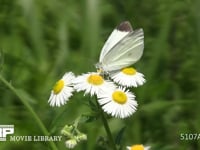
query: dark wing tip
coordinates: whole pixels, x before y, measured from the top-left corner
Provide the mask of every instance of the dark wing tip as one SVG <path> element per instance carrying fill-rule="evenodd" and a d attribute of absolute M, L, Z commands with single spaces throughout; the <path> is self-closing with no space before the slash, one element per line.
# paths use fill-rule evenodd
<path fill-rule="evenodd" d="M 129 32 L 133 31 L 132 27 L 129 21 L 125 21 L 121 23 L 120 23 L 118 27 L 117 25 L 117 30 L 122 31 Z"/>

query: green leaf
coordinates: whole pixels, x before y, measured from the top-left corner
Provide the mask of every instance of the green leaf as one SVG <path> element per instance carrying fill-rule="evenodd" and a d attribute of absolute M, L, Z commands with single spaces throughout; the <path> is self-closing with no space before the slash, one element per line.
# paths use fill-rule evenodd
<path fill-rule="evenodd" d="M 115 142 L 118 146 L 119 144 L 120 146 L 122 139 L 126 126 L 125 126 L 121 128 L 118 133 L 115 139 Z"/>
<path fill-rule="evenodd" d="M 98 117 L 97 118 L 97 114 L 93 113 L 94 114 L 85 114 L 81 115 L 81 119 L 80 119 L 79 123 L 87 123 L 91 122 L 96 121 Z"/>
<path fill-rule="evenodd" d="M 93 99 L 89 99 L 89 105 L 92 110 L 96 112 L 98 109 L 98 108 L 94 102 L 93 103 Z"/>

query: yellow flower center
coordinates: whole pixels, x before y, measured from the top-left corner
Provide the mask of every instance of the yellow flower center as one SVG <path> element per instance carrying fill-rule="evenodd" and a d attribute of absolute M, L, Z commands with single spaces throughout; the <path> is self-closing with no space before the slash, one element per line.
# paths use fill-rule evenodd
<path fill-rule="evenodd" d="M 54 85 L 53 90 L 54 94 L 56 94 L 60 93 L 64 86 L 64 81 L 62 80 L 60 80 Z"/>
<path fill-rule="evenodd" d="M 93 74 L 88 77 L 88 81 L 90 84 L 97 85 L 101 85 L 104 81 L 104 79 L 99 75 L 97 74 Z"/>
<path fill-rule="evenodd" d="M 113 91 L 112 97 L 114 101 L 120 104 L 122 104 L 126 103 L 127 99 L 127 96 L 124 92 L 120 91 L 115 91 L 114 93 Z"/>
<path fill-rule="evenodd" d="M 135 75 L 136 73 L 136 69 L 132 68 L 134 67 L 128 67 L 130 68 L 126 68 L 122 69 L 122 72 L 127 75 Z"/>
<path fill-rule="evenodd" d="M 131 149 L 129 150 L 144 150 L 144 146 L 142 145 L 135 145 L 131 146 Z"/>

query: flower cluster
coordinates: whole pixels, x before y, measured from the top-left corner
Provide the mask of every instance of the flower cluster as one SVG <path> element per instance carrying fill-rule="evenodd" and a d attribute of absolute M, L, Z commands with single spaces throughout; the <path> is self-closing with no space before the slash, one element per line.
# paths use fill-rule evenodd
<path fill-rule="evenodd" d="M 101 105 L 103 110 L 110 115 L 114 117 L 120 118 L 124 118 L 128 117 L 133 114 L 136 110 L 138 105 L 135 99 L 135 95 L 127 88 L 142 86 L 145 82 L 144 75 L 141 73 L 137 72 L 137 70 L 132 67 L 128 68 L 124 68 L 118 71 L 110 72 L 105 74 L 101 72 L 91 72 L 77 76 L 77 77 L 71 72 L 66 73 L 55 85 L 51 91 L 51 95 L 48 102 L 49 102 L 50 106 L 60 106 L 66 104 L 69 99 L 72 95 L 73 91 L 84 91 L 84 95 L 89 94 L 92 96 L 96 96 L 99 104 Z"/>
<path fill-rule="evenodd" d="M 61 130 L 61 134 L 65 136 L 67 139 L 65 143 L 66 147 L 70 149 L 73 149 L 79 142 L 87 140 L 87 135 L 83 133 L 82 133 L 78 130 L 76 126 L 70 125 L 65 125 L 65 127 Z"/>
<path fill-rule="evenodd" d="M 59 107 L 67 103 L 69 99 L 73 94 L 73 92 L 84 92 L 84 96 L 87 95 L 94 96 L 96 100 L 97 109 L 100 110 L 103 123 L 109 138 L 110 137 L 110 133 L 104 114 L 104 112 L 113 117 L 120 118 L 126 118 L 132 115 L 137 109 L 138 104 L 136 100 L 136 97 L 132 91 L 132 89 L 142 85 L 145 83 L 144 75 L 131 66 L 140 59 L 143 53 L 144 45 L 144 36 L 143 29 L 137 29 L 133 31 L 130 22 L 125 21 L 115 28 L 104 45 L 102 49 L 100 54 L 99 61 L 96 65 L 97 71 L 95 72 L 90 72 L 80 75 L 76 76 L 71 72 L 66 73 L 55 85 L 51 91 L 51 95 L 48 102 L 49 102 L 50 106 L 55 106 Z M 77 128 L 80 118 L 78 118 L 73 125 L 67 125 L 63 128 L 61 132 L 67 139 L 65 143 L 67 148 L 74 148 L 79 142 L 87 139 L 87 136 L 79 131 Z M 131 146 L 127 146 L 127 150 L 149 150 L 151 147 L 140 145 L 135 145 Z M 111 137 L 110 140 L 111 144 L 115 147 L 114 142 Z M 90 99 L 89 103 L 93 107 L 94 104 Z"/>

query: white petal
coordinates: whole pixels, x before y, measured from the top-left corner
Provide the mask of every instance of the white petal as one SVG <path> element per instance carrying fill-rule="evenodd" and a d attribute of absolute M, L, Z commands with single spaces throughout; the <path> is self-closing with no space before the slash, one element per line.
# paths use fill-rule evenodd
<path fill-rule="evenodd" d="M 143 85 L 145 82 L 144 75 L 142 73 L 136 72 L 136 74 L 132 75 L 127 75 L 120 71 L 120 72 L 115 73 L 110 75 L 111 77 L 114 81 L 115 82 L 123 86 L 130 87 L 137 87 Z"/>

